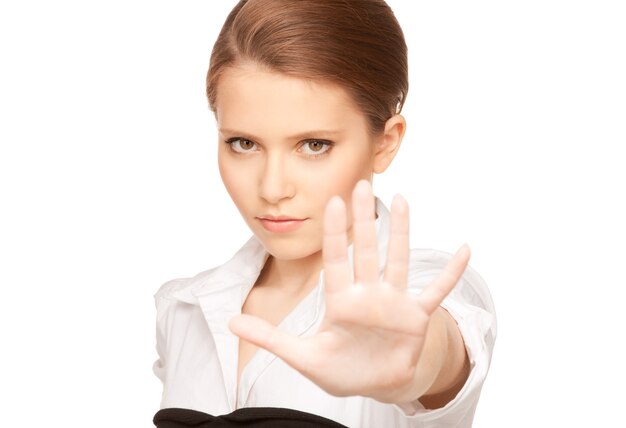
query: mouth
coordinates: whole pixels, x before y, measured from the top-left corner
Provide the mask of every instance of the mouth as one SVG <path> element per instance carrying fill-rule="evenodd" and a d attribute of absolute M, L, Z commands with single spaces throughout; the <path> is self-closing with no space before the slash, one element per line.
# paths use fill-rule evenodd
<path fill-rule="evenodd" d="M 269 215 L 264 215 L 256 218 L 258 218 L 263 220 L 276 221 L 297 221 L 306 220 L 302 218 L 297 218 L 285 215 L 283 215 L 275 216 L 267 214 Z"/>
<path fill-rule="evenodd" d="M 265 216 L 263 217 L 257 217 L 257 218 L 265 229 L 270 232 L 277 233 L 284 233 L 291 232 L 295 230 L 301 226 L 308 218 L 301 219 L 288 217 L 289 216 Z"/>

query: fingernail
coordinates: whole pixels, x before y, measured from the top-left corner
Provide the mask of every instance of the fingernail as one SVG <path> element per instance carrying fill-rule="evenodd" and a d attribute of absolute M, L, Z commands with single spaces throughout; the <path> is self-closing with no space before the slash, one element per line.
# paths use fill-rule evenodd
<path fill-rule="evenodd" d="M 392 208 L 396 207 L 395 208 L 396 210 L 400 209 L 403 210 L 408 209 L 408 203 L 404 197 L 403 197 L 399 194 L 395 194 L 392 201 Z"/>

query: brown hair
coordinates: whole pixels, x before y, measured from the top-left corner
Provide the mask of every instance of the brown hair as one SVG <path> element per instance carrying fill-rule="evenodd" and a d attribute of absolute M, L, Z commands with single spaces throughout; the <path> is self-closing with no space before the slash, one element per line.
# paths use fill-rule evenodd
<path fill-rule="evenodd" d="M 241 0 L 229 14 L 214 45 L 206 81 L 206 92 L 211 110 L 216 114 L 217 85 L 221 74 L 227 67 L 236 67 L 239 61 L 251 61 L 269 70 L 295 77 L 335 83 L 345 89 L 367 118 L 371 135 L 382 133 L 386 120 L 402 109 L 408 90 L 408 71 L 407 48 L 402 30 L 390 7 L 382 0 Z"/>

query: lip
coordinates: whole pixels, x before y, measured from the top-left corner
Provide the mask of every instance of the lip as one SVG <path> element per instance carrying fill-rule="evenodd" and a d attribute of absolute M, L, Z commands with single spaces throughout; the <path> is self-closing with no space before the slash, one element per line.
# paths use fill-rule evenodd
<path fill-rule="evenodd" d="M 293 218 L 286 216 L 267 216 L 257 218 L 265 229 L 270 232 L 279 233 L 285 233 L 293 231 L 300 227 L 307 219 L 299 219 Z"/>
<path fill-rule="evenodd" d="M 296 218 L 284 215 L 275 216 L 267 214 L 257 218 L 264 220 L 277 221 L 297 221 L 306 220 L 304 219 Z"/>

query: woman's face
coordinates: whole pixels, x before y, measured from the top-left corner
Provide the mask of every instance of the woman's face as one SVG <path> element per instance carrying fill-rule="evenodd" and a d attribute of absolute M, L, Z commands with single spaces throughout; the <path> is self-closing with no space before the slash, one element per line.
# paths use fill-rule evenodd
<path fill-rule="evenodd" d="M 325 85 L 266 71 L 251 65 L 240 68 L 228 68 L 220 79 L 216 104 L 216 113 L 219 136 L 218 160 L 220 173 L 227 190 L 245 221 L 270 254 L 279 259 L 290 260 L 303 258 L 319 252 L 322 247 L 323 219 L 326 204 L 333 195 L 339 195 L 347 204 L 349 219 L 351 219 L 350 201 L 353 188 L 360 179 L 371 180 L 374 166 L 374 142 L 367 132 L 366 116 L 359 112 L 344 90 L 334 85 Z M 279 216 L 297 220 L 292 222 L 268 220 Z"/>

